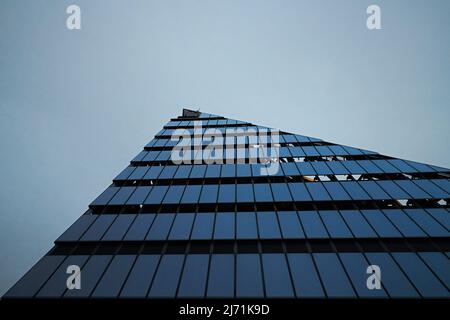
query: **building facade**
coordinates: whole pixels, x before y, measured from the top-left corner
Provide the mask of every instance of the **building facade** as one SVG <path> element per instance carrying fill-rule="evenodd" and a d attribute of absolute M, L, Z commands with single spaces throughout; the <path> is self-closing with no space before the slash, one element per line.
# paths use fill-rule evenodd
<path fill-rule="evenodd" d="M 260 298 L 450 298 L 450 280 L 450 169 L 394 158 L 370 151 L 336 144 L 310 137 L 279 131 L 245 122 L 185 109 L 182 115 L 169 121 L 163 128 L 113 181 L 111 185 L 89 205 L 89 209 L 56 240 L 53 248 L 5 294 L 4 298 L 241 298 L 245 297 Z"/>

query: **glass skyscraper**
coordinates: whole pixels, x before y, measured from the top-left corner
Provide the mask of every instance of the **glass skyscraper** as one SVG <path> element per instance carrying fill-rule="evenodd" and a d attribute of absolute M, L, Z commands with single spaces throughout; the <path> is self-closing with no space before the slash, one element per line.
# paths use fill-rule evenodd
<path fill-rule="evenodd" d="M 450 280 L 450 169 L 390 157 L 371 151 L 336 144 L 307 136 L 272 130 L 250 123 L 185 109 L 182 115 L 169 121 L 131 162 L 89 206 L 88 210 L 56 240 L 53 248 L 5 294 L 4 298 L 116 298 L 173 298 L 178 297 L 201 298 L 265 297 L 272 298 L 360 298 L 385 297 L 450 298 Z M 80 267 L 79 288 L 74 279 L 70 266 Z"/>

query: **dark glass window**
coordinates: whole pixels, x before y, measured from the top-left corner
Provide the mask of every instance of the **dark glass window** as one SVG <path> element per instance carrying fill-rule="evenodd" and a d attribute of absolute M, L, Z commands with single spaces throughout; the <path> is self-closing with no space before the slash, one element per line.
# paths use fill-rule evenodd
<path fill-rule="evenodd" d="M 313 182 L 311 183 L 307 183 L 305 184 L 313 199 L 313 200 L 318 201 L 324 201 L 331 200 L 331 199 L 326 190 L 321 182 Z"/>
<path fill-rule="evenodd" d="M 178 293 L 178 297 L 203 297 L 205 294 L 207 277 L 209 260 L 209 254 L 191 254 L 187 255 Z"/>
<path fill-rule="evenodd" d="M 275 202 L 276 201 L 281 201 L 279 202 L 286 201 L 292 201 L 292 199 L 288 188 L 286 183 L 272 183 L 271 186 Z"/>
<path fill-rule="evenodd" d="M 131 196 L 127 201 L 127 204 L 130 205 L 139 205 L 144 203 L 144 201 L 150 192 L 152 188 L 151 186 L 140 186 L 142 187 L 137 187 L 133 194 Z"/>
<path fill-rule="evenodd" d="M 146 173 L 149 168 L 149 167 L 144 166 L 146 167 L 136 167 L 136 168 L 131 174 L 128 178 L 128 180 L 139 180 L 143 178 L 143 177 Z"/>
<path fill-rule="evenodd" d="M 144 240 L 147 233 L 155 217 L 155 214 L 139 214 L 134 221 L 127 233 L 124 239 L 124 240 L 131 241 L 135 241 Z"/>
<path fill-rule="evenodd" d="M 121 292 L 121 297 L 136 298 L 145 298 L 146 296 L 158 264 L 161 255 L 139 255 L 127 279 Z"/>
<path fill-rule="evenodd" d="M 147 156 L 148 152 L 144 150 L 145 151 L 142 151 L 134 157 L 131 161 L 132 162 L 142 161 L 146 156 Z"/>
<path fill-rule="evenodd" d="M 331 196 L 332 200 L 351 200 L 350 196 L 349 196 L 340 184 L 339 182 L 323 182 L 323 184 L 325 188 Z"/>
<path fill-rule="evenodd" d="M 372 199 L 377 200 L 391 199 L 379 186 L 375 181 L 360 181 L 359 184 L 369 195 Z"/>
<path fill-rule="evenodd" d="M 155 219 L 146 238 L 146 240 L 164 240 L 166 239 L 173 221 L 175 214 L 167 213 L 160 213 L 162 214 L 157 214 Z"/>
<path fill-rule="evenodd" d="M 303 211 L 299 213 L 299 217 L 304 228 L 307 238 L 328 238 L 328 234 L 317 212 L 315 211 Z"/>
<path fill-rule="evenodd" d="M 237 239 L 257 239 L 258 237 L 256 221 L 256 216 L 254 212 L 239 212 L 236 216 L 237 221 L 236 224 L 237 228 L 236 233 Z"/>
<path fill-rule="evenodd" d="M 177 170 L 175 175 L 174 178 L 179 179 L 186 179 L 188 178 L 192 168 L 192 165 L 180 165 Z"/>
<path fill-rule="evenodd" d="M 345 175 L 349 174 L 349 171 L 338 161 L 329 161 L 327 164 L 333 172 L 334 174 L 339 175 Z"/>
<path fill-rule="evenodd" d="M 203 186 L 200 198 L 200 203 L 215 203 L 217 202 L 218 186 L 219 185 L 203 185 Z"/>
<path fill-rule="evenodd" d="M 216 216 L 215 226 L 214 233 L 214 239 L 234 239 L 235 235 L 235 213 L 225 212 L 227 213 L 217 213 Z"/>
<path fill-rule="evenodd" d="M 293 239 L 304 238 L 305 236 L 303 232 L 302 227 L 298 218 L 297 214 L 294 210 L 293 212 L 278 212 L 278 216 L 282 232 L 283 238 L 288 239 Z"/>
<path fill-rule="evenodd" d="M 415 185 L 424 190 L 434 198 L 439 199 L 443 198 L 441 199 L 449 198 L 449 194 L 437 186 L 429 180 L 415 180 L 413 181 L 412 181 Z"/>
<path fill-rule="evenodd" d="M 122 286 L 127 277 L 130 270 L 136 257 L 135 255 L 116 255 L 113 259 L 110 264 L 96 288 L 92 296 L 99 298 L 113 297 L 117 297 Z"/>
<path fill-rule="evenodd" d="M 350 282 L 346 275 L 344 270 L 335 253 L 312 253 L 315 261 L 326 292 L 328 297 L 354 297 L 355 295 Z"/>
<path fill-rule="evenodd" d="M 191 178 L 203 178 L 205 174 L 206 169 L 206 165 L 194 165 L 191 172 L 190 177 Z"/>
<path fill-rule="evenodd" d="M 144 203 L 147 204 L 160 204 L 165 195 L 167 190 L 168 190 L 168 186 L 154 186 L 150 193 L 146 199 Z"/>
<path fill-rule="evenodd" d="M 133 193 L 136 188 L 134 187 L 121 187 L 120 189 L 111 200 L 108 204 L 111 205 L 121 205 L 125 204 L 128 199 L 132 193 Z"/>
<path fill-rule="evenodd" d="M 306 155 L 307 156 L 319 156 L 319 154 L 316 149 L 312 146 L 303 146 L 302 148 L 304 152 Z"/>
<path fill-rule="evenodd" d="M 40 290 L 36 297 L 45 298 L 57 298 L 61 297 L 67 288 L 66 282 L 68 275 L 66 272 L 68 265 L 74 265 L 83 266 L 89 256 L 81 255 L 77 256 L 68 256 L 66 260 L 60 265 L 50 278 Z"/>
<path fill-rule="evenodd" d="M 270 188 L 269 184 L 264 183 L 254 184 L 255 201 L 258 202 L 273 202 L 272 192 Z"/>
<path fill-rule="evenodd" d="M 387 161 L 391 164 L 393 165 L 400 170 L 405 173 L 414 173 L 418 171 L 409 165 L 404 161 L 400 159 L 388 159 Z"/>
<path fill-rule="evenodd" d="M 379 236 L 384 237 L 401 237 L 401 235 L 398 231 L 392 224 L 384 215 L 380 210 L 362 210 L 362 212 L 371 225 L 378 234 Z"/>
<path fill-rule="evenodd" d="M 172 179 L 178 167 L 179 166 L 171 166 L 167 165 L 169 166 L 165 166 L 158 178 L 159 179 Z"/>
<path fill-rule="evenodd" d="M 97 217 L 96 215 L 82 215 L 79 219 L 68 228 L 57 240 L 58 241 L 78 241 L 81 236 L 93 222 Z"/>
<path fill-rule="evenodd" d="M 286 163 L 281 163 L 281 167 L 283 171 L 286 176 L 296 176 L 300 175 L 300 173 L 295 163 L 293 162 L 290 162 Z"/>
<path fill-rule="evenodd" d="M 235 177 L 236 175 L 236 166 L 233 164 L 224 164 L 223 166 L 222 164 L 221 177 L 224 178 Z"/>
<path fill-rule="evenodd" d="M 88 261 L 81 269 L 82 279 L 82 284 L 80 289 L 74 290 L 66 290 L 64 297 L 89 297 L 100 279 L 112 258 L 112 256 L 108 255 L 92 255 Z"/>
<path fill-rule="evenodd" d="M 134 220 L 136 216 L 137 215 L 131 214 L 121 214 L 123 215 L 118 215 L 118 216 L 106 233 L 104 237 L 101 239 L 104 241 L 118 241 L 122 240 L 123 237 Z"/>
<path fill-rule="evenodd" d="M 439 252 L 422 252 L 418 253 L 428 266 L 440 279 L 449 289 L 450 287 L 450 260 L 443 254 Z"/>
<path fill-rule="evenodd" d="M 431 214 L 430 215 L 440 223 L 448 230 L 450 230 L 450 216 L 449 212 L 444 209 L 443 209 L 437 208 L 439 209 L 426 209 L 427 212 Z"/>
<path fill-rule="evenodd" d="M 267 297 L 293 297 L 294 293 L 286 261 L 285 254 L 275 254 L 262 254 L 262 259 L 264 275 L 264 279 Z"/>
<path fill-rule="evenodd" d="M 185 187 L 184 185 L 171 185 L 168 190 L 164 198 L 163 203 L 168 204 L 178 204 L 180 201 L 184 191 Z"/>
<path fill-rule="evenodd" d="M 358 160 L 357 163 L 369 173 L 383 173 L 383 171 L 379 168 L 370 160 Z"/>
<path fill-rule="evenodd" d="M 353 233 L 356 237 L 369 238 L 373 238 L 377 236 L 373 229 L 359 211 L 355 210 L 340 210 L 342 216 Z"/>
<path fill-rule="evenodd" d="M 102 205 L 106 205 L 119 190 L 121 188 L 117 187 L 108 187 L 105 191 L 96 198 L 90 205 L 93 206 L 99 205 L 98 206 Z"/>
<path fill-rule="evenodd" d="M 384 180 L 380 181 L 375 182 L 382 188 L 394 199 L 410 199 L 411 197 L 394 183 L 395 182 L 387 180 Z"/>
<path fill-rule="evenodd" d="M 204 240 L 213 238 L 212 237 L 213 230 L 214 224 L 214 213 L 197 213 L 196 216 L 191 236 L 191 239 L 200 240 L 204 239 Z"/>
<path fill-rule="evenodd" d="M 169 236 L 169 240 L 189 240 L 190 234 L 192 227 L 195 215 L 194 213 L 178 213 L 175 219 Z"/>
<path fill-rule="evenodd" d="M 234 255 L 230 254 L 213 254 L 211 257 L 211 263 L 209 273 L 208 285 L 207 294 L 208 297 L 234 297 Z"/>
<path fill-rule="evenodd" d="M 151 297 L 164 297 L 169 298 L 175 297 L 177 287 L 178 283 L 181 273 L 184 259 L 184 255 L 170 254 L 172 255 L 165 255 L 162 257 L 154 279 L 152 285 L 149 295 Z"/>
<path fill-rule="evenodd" d="M 389 210 L 383 210 L 384 213 L 390 220 L 400 231 L 404 236 L 409 237 L 425 237 L 426 235 L 402 210 L 394 209 Z"/>
<path fill-rule="evenodd" d="M 253 188 L 252 184 L 238 184 L 236 185 L 237 191 L 236 193 L 237 197 L 237 202 L 254 202 L 253 192 Z"/>
<path fill-rule="evenodd" d="M 415 253 L 409 252 L 395 252 L 391 254 L 397 262 L 399 264 L 410 280 L 415 286 L 422 296 L 426 298 L 448 297 L 449 292 L 439 281 L 432 273 L 429 269 Z"/>
<path fill-rule="evenodd" d="M 235 184 L 224 184 L 220 185 L 220 190 L 218 194 L 219 197 L 218 200 L 219 203 L 234 203 L 236 199 L 235 198 L 235 194 L 236 192 L 235 187 L 236 189 Z"/>
<path fill-rule="evenodd" d="M 320 211 L 321 217 L 329 233 L 332 238 L 352 238 L 352 234 L 341 217 L 338 211 L 330 210 L 325 211 Z"/>
<path fill-rule="evenodd" d="M 364 174 L 366 173 L 364 169 L 358 164 L 357 165 L 356 161 L 342 161 L 342 163 L 348 170 L 351 174 Z"/>
<path fill-rule="evenodd" d="M 294 201 L 311 201 L 311 198 L 306 188 L 304 183 L 288 183 L 288 186 L 291 192 Z"/>
<path fill-rule="evenodd" d="M 431 198 L 430 196 L 411 181 L 409 180 L 398 180 L 394 182 L 413 197 L 413 198 L 418 199 L 422 199 Z"/>
<path fill-rule="evenodd" d="M 320 280 L 310 254 L 296 253 L 291 253 L 287 255 L 290 267 L 292 277 L 297 297 L 324 297 L 324 293 L 321 284 Z"/>
<path fill-rule="evenodd" d="M 435 220 L 425 211 L 422 209 L 406 209 L 404 210 L 408 215 L 408 216 L 412 218 L 428 235 L 438 237 L 447 237 L 450 235 L 448 231 L 446 230 Z"/>
<path fill-rule="evenodd" d="M 219 178 L 220 176 L 221 165 L 208 165 L 207 168 L 205 177 L 208 178 Z"/>
<path fill-rule="evenodd" d="M 89 228 L 85 233 L 81 239 L 83 241 L 99 241 L 116 217 L 118 215 L 113 215 L 107 214 L 109 215 L 100 215 L 96 220 Z"/>
<path fill-rule="evenodd" d="M 237 175 L 239 177 L 251 177 L 251 172 L 250 165 L 248 164 L 238 164 L 236 165 Z"/>
<path fill-rule="evenodd" d="M 159 166 L 151 166 L 149 170 L 147 172 L 144 177 L 144 179 L 148 180 L 152 180 L 158 178 L 158 177 L 163 169 L 165 167 Z"/>
<path fill-rule="evenodd" d="M 262 297 L 264 296 L 262 280 L 261 267 L 260 261 L 259 254 L 238 254 L 236 257 L 236 297 Z"/>
<path fill-rule="evenodd" d="M 258 212 L 257 216 L 259 231 L 260 238 L 265 239 L 280 239 L 281 237 L 280 231 L 276 215 L 274 212 Z"/>
<path fill-rule="evenodd" d="M 317 173 L 318 174 L 322 175 L 326 175 L 333 174 L 333 173 L 329 167 L 327 166 L 326 162 L 322 161 L 317 161 L 319 162 L 313 162 L 311 163 Z"/>
<path fill-rule="evenodd" d="M 368 194 L 364 191 L 356 181 L 344 181 L 346 182 L 341 182 L 341 183 L 344 188 L 354 200 L 369 200 L 371 199 Z"/>
<path fill-rule="evenodd" d="M 114 181 L 121 180 L 126 180 L 134 170 L 137 167 L 129 167 L 131 166 L 127 167 L 113 179 Z"/>
<path fill-rule="evenodd" d="M 373 160 L 374 163 L 386 173 L 399 173 L 400 171 L 388 162 L 385 160 Z"/>
<path fill-rule="evenodd" d="M 370 274 L 367 274 L 367 268 L 369 264 L 361 253 L 339 253 L 340 258 L 350 278 L 359 297 L 369 298 L 370 297 L 386 297 L 386 294 L 383 288 L 379 289 L 371 290 L 367 288 L 367 280 Z M 383 275 L 383 270 L 381 270 L 381 274 Z M 383 280 L 383 276 L 381 276 L 381 280 Z"/>
<path fill-rule="evenodd" d="M 306 176 L 316 175 L 316 173 L 313 168 L 309 162 L 297 162 L 296 164 L 301 175 Z"/>
<path fill-rule="evenodd" d="M 197 203 L 199 198 L 202 186 L 203 185 L 187 185 L 182 198 L 181 201 L 181 203 Z"/>

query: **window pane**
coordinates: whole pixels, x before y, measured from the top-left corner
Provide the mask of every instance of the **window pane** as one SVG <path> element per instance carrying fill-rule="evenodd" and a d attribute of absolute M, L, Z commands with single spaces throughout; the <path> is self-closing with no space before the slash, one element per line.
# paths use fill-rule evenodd
<path fill-rule="evenodd" d="M 166 204 L 178 204 L 180 201 L 184 191 L 185 187 L 184 185 L 174 185 L 170 186 L 164 198 L 163 203 Z"/>
<path fill-rule="evenodd" d="M 165 255 L 162 257 L 150 291 L 149 293 L 149 297 L 175 297 L 177 287 L 179 279 L 182 269 L 183 265 L 184 255 L 170 254 L 172 255 Z"/>
<path fill-rule="evenodd" d="M 284 239 L 292 239 L 305 238 L 297 213 L 294 211 L 290 212 L 278 212 L 278 215 L 282 233 Z"/>
<path fill-rule="evenodd" d="M 414 180 L 413 183 L 425 191 L 429 194 L 434 198 L 439 199 L 443 198 L 441 199 L 449 198 L 449 194 L 437 186 L 429 180 Z"/>
<path fill-rule="evenodd" d="M 288 269 L 285 256 L 284 254 L 262 254 L 262 258 L 264 274 L 264 278 L 267 297 L 293 297 L 294 294 Z"/>
<path fill-rule="evenodd" d="M 106 205 L 120 189 L 119 187 L 108 187 L 105 191 L 96 198 L 90 205 L 91 206 L 95 206 Z"/>
<path fill-rule="evenodd" d="M 327 294 L 330 297 L 354 297 L 355 294 L 342 266 L 337 257 L 335 253 L 312 253 L 315 261 L 321 278 Z"/>
<path fill-rule="evenodd" d="M 427 212 L 442 225 L 448 230 L 450 230 L 450 216 L 449 212 L 444 209 L 426 209 Z"/>
<path fill-rule="evenodd" d="M 317 212 L 315 211 L 303 211 L 299 213 L 299 217 L 304 228 L 307 238 L 327 238 L 329 237 L 325 228 Z"/>
<path fill-rule="evenodd" d="M 366 256 L 371 264 L 379 266 L 382 271 L 382 282 L 383 286 L 388 292 L 391 297 L 399 298 L 404 297 L 418 297 L 417 293 L 413 287 L 389 255 L 388 253 L 365 253 Z"/>
<path fill-rule="evenodd" d="M 359 297 L 386 297 L 386 294 L 383 288 L 379 289 L 371 290 L 367 288 L 367 279 L 371 275 L 367 273 L 367 268 L 369 264 L 361 253 L 339 253 L 340 258 L 356 290 Z M 381 281 L 383 274 L 383 270 L 381 270 Z"/>
<path fill-rule="evenodd" d="M 361 210 L 361 211 L 374 229 L 380 237 L 401 237 L 401 235 L 398 231 L 380 210 Z"/>
<path fill-rule="evenodd" d="M 237 223 L 237 228 L 236 232 L 237 236 L 237 239 L 257 239 L 258 237 L 256 221 L 256 216 L 254 212 L 240 212 L 236 215 Z"/>
<path fill-rule="evenodd" d="M 238 184 L 236 185 L 237 189 L 237 193 L 236 191 L 237 198 L 237 202 L 254 202 L 253 193 L 253 188 L 252 184 Z"/>
<path fill-rule="evenodd" d="M 213 254 L 211 257 L 211 263 L 209 273 L 207 296 L 210 297 L 234 297 L 234 255 L 230 254 Z"/>
<path fill-rule="evenodd" d="M 94 291 L 92 296 L 97 298 L 108 297 L 117 297 L 122 286 L 129 272 L 136 257 L 135 255 L 116 255 L 113 259 L 111 263 Z"/>
<path fill-rule="evenodd" d="M 333 172 L 334 174 L 339 175 L 344 175 L 349 174 L 349 171 L 338 161 L 329 161 L 327 164 Z"/>
<path fill-rule="evenodd" d="M 341 217 L 338 211 L 330 210 L 325 211 L 320 211 L 320 214 L 325 225 L 329 233 L 332 238 L 351 238 L 353 237 L 350 231 Z"/>
<path fill-rule="evenodd" d="M 187 179 L 189 176 L 190 172 L 192 168 L 192 165 L 180 165 L 178 168 L 174 177 L 178 179 Z"/>
<path fill-rule="evenodd" d="M 388 162 L 385 160 L 372 160 L 376 166 L 377 165 L 380 168 L 386 173 L 399 173 L 400 171 Z"/>
<path fill-rule="evenodd" d="M 227 212 L 225 213 L 217 213 L 216 216 L 215 226 L 214 233 L 214 239 L 234 239 L 235 235 L 235 229 L 234 231 L 235 221 L 235 214 L 233 213 Z"/>
<path fill-rule="evenodd" d="M 131 174 L 128 178 L 128 180 L 139 180 L 143 178 L 143 177 L 146 173 L 149 168 L 148 166 L 143 166 L 145 167 L 136 167 L 136 168 Z"/>
<path fill-rule="evenodd" d="M 423 198 L 421 199 L 431 198 L 430 196 L 414 184 L 412 181 L 408 180 L 398 180 L 394 182 L 414 198 L 416 199 Z"/>
<path fill-rule="evenodd" d="M 172 179 L 174 175 L 177 168 L 177 166 L 174 166 L 169 165 L 165 166 L 160 175 L 158 178 L 159 179 Z"/>
<path fill-rule="evenodd" d="M 326 175 L 333 174 L 333 173 L 329 167 L 327 166 L 326 162 L 322 161 L 316 161 L 318 162 L 313 162 L 311 163 L 317 174 L 322 175 Z"/>
<path fill-rule="evenodd" d="M 208 271 L 209 255 L 207 254 L 191 254 L 187 255 L 185 264 L 179 288 L 178 297 L 203 297 L 205 294 L 207 275 Z"/>
<path fill-rule="evenodd" d="M 383 210 L 384 213 L 397 228 L 402 232 L 404 236 L 409 237 L 424 237 L 427 235 L 401 210 L 392 209 L 390 210 Z"/>
<path fill-rule="evenodd" d="M 221 203 L 234 203 L 235 201 L 235 185 L 233 184 L 223 184 L 221 185 L 220 186 L 219 197 L 218 202 Z"/>
<path fill-rule="evenodd" d="M 218 185 L 203 185 L 203 186 L 200 198 L 200 203 L 216 203 L 217 201 Z"/>
<path fill-rule="evenodd" d="M 66 290 L 64 297 L 89 297 L 92 291 L 96 286 L 104 271 L 107 267 L 113 256 L 107 255 L 92 255 L 88 261 L 81 269 L 82 279 L 82 284 L 80 290 Z"/>
<path fill-rule="evenodd" d="M 346 182 L 341 182 L 341 183 L 344 188 L 350 195 L 354 200 L 369 200 L 371 199 L 367 193 L 359 186 L 358 182 L 354 181 L 344 181 Z"/>
<path fill-rule="evenodd" d="M 193 204 L 197 203 L 199 198 L 202 186 L 203 185 L 187 185 L 182 198 L 181 201 L 181 203 L 193 203 Z"/>
<path fill-rule="evenodd" d="M 168 188 L 168 186 L 154 186 L 147 198 L 146 197 L 145 204 L 160 204 Z"/>
<path fill-rule="evenodd" d="M 370 160 L 358 160 L 357 163 L 369 173 L 383 173 L 383 171 L 379 168 Z"/>
<path fill-rule="evenodd" d="M 119 174 L 113 179 L 113 181 L 124 180 L 126 180 L 135 169 L 137 167 L 129 167 L 131 166 L 127 167 Z"/>
<path fill-rule="evenodd" d="M 269 184 L 263 183 L 257 183 L 259 184 L 254 184 L 255 200 L 257 202 L 273 202 L 272 193 Z"/>
<path fill-rule="evenodd" d="M 402 160 L 398 159 L 388 159 L 387 161 L 394 166 L 400 170 L 405 173 L 414 173 L 418 171 L 412 167 Z"/>
<path fill-rule="evenodd" d="M 394 252 L 392 254 L 395 260 L 397 261 L 423 297 L 430 298 L 435 297 L 448 297 L 449 292 L 439 281 L 432 273 L 416 254 L 411 252 Z"/>
<path fill-rule="evenodd" d="M 296 176 L 300 174 L 295 163 L 294 162 L 291 162 L 287 163 L 281 163 L 282 170 L 283 170 L 285 175 L 288 176 Z"/>
<path fill-rule="evenodd" d="M 214 219 L 214 213 L 197 213 L 196 216 L 191 236 L 191 239 L 199 240 L 206 239 L 210 239 L 212 238 Z"/>
<path fill-rule="evenodd" d="M 326 189 L 331 196 L 332 199 L 337 201 L 344 200 L 351 200 L 350 196 L 349 196 L 340 184 L 339 182 L 323 182 L 323 184 Z"/>
<path fill-rule="evenodd" d="M 392 181 L 387 180 L 383 180 L 381 181 L 377 181 L 376 183 L 380 186 L 394 199 L 409 199 L 411 198 L 406 192 L 401 189 Z"/>
<path fill-rule="evenodd" d="M 223 166 L 222 164 L 221 177 L 225 178 L 226 177 L 235 177 L 236 175 L 235 169 L 235 165 L 233 164 L 224 164 Z"/>
<path fill-rule="evenodd" d="M 149 170 L 147 172 L 144 177 L 144 179 L 151 180 L 158 178 L 158 177 L 163 169 L 165 167 L 159 166 L 151 166 Z"/>
<path fill-rule="evenodd" d="M 137 187 L 133 194 L 131 196 L 127 201 L 127 204 L 130 205 L 139 205 L 144 203 L 144 201 L 150 192 L 152 188 L 151 186 L 143 186 L 141 187 Z"/>
<path fill-rule="evenodd" d="M 179 213 L 176 217 L 173 224 L 169 237 L 169 240 L 189 240 L 189 238 L 193 223 L 195 214 L 193 213 Z"/>
<path fill-rule="evenodd" d="M 341 163 L 344 165 L 351 174 L 364 174 L 367 172 L 355 161 L 342 161 Z"/>
<path fill-rule="evenodd" d="M 279 239 L 282 237 L 281 236 L 276 215 L 274 212 L 258 212 L 257 216 L 259 231 L 260 238 L 265 239 Z"/>
<path fill-rule="evenodd" d="M 237 175 L 239 177 L 251 177 L 251 172 L 250 165 L 248 164 L 238 164 L 236 165 Z"/>
<path fill-rule="evenodd" d="M 131 214 L 120 214 L 116 219 L 108 230 L 105 235 L 102 239 L 102 241 L 118 241 L 122 240 L 123 237 L 127 231 L 129 227 L 134 220 L 136 216 L 137 215 Z"/>
<path fill-rule="evenodd" d="M 292 277 L 297 297 L 324 297 L 324 293 L 321 284 L 320 280 L 310 254 L 296 253 L 291 253 L 287 255 Z"/>
<path fill-rule="evenodd" d="M 426 263 L 430 269 L 434 272 L 447 287 L 450 288 L 450 260 L 443 254 L 439 252 L 421 252 L 417 254 L 419 254 Z"/>
<path fill-rule="evenodd" d="M 297 162 L 296 164 L 301 174 L 305 176 L 316 175 L 316 173 L 315 171 L 309 162 Z"/>
<path fill-rule="evenodd" d="M 75 255 L 71 256 L 68 256 L 66 260 L 62 263 L 51 277 L 47 281 L 44 286 L 37 295 L 37 297 L 44 298 L 58 298 L 62 296 L 67 288 L 66 281 L 69 275 L 66 272 L 68 266 L 73 265 L 83 266 L 86 261 L 89 257 L 85 255 Z"/>
<path fill-rule="evenodd" d="M 156 217 L 148 234 L 146 237 L 146 240 L 164 240 L 166 239 L 173 221 L 175 214 L 167 213 L 161 213 L 156 215 Z"/>
<path fill-rule="evenodd" d="M 154 219 L 155 215 L 156 214 L 139 214 L 131 226 L 126 235 L 124 240 L 131 241 L 135 241 L 144 240 L 147 233 Z"/>
<path fill-rule="evenodd" d="M 422 209 L 405 209 L 404 211 L 427 233 L 431 236 L 442 237 L 448 237 L 450 233 L 446 230 L 435 220 L 425 211 Z"/>
<path fill-rule="evenodd" d="M 324 201 L 331 200 L 331 199 L 326 190 L 323 186 L 321 182 L 310 182 L 312 183 L 307 183 L 305 184 L 313 199 L 313 200 L 318 201 Z"/>
<path fill-rule="evenodd" d="M 159 261 L 160 255 L 139 255 L 121 292 L 121 297 L 136 298 L 145 298 L 147 294 L 149 288 Z"/>
<path fill-rule="evenodd" d="M 99 241 L 116 217 L 118 215 L 114 215 L 107 214 L 103 215 L 99 215 L 99 216 L 96 220 L 89 228 L 86 232 L 81 239 L 83 241 Z"/>
<path fill-rule="evenodd" d="M 264 295 L 262 283 L 262 278 L 260 261 L 259 254 L 238 254 L 236 257 L 236 297 L 263 297 Z"/>
<path fill-rule="evenodd" d="M 272 193 L 273 191 L 273 196 L 275 201 L 292 201 L 292 199 L 288 188 L 286 183 L 271 183 Z"/>
<path fill-rule="evenodd" d="M 93 222 L 97 217 L 96 215 L 90 215 L 86 214 L 88 215 L 83 215 L 64 232 L 56 241 L 78 241 L 81 236 Z"/>
<path fill-rule="evenodd" d="M 288 186 L 291 192 L 294 201 L 310 201 L 312 200 L 306 188 L 304 183 L 288 183 Z"/>
<path fill-rule="evenodd" d="M 355 210 L 340 210 L 341 214 L 344 219 L 354 235 L 357 237 L 368 238 L 373 238 L 377 237 L 377 235 L 369 224 L 359 211 Z"/>
<path fill-rule="evenodd" d="M 194 165 L 191 172 L 190 178 L 203 178 L 205 174 L 206 169 L 206 165 Z"/>
<path fill-rule="evenodd" d="M 370 196 L 372 199 L 377 200 L 391 199 L 378 185 L 375 181 L 360 181 L 359 184 Z"/>
<path fill-rule="evenodd" d="M 220 176 L 221 165 L 207 165 L 207 168 L 205 176 L 207 178 L 219 178 Z"/>
<path fill-rule="evenodd" d="M 108 204 L 109 205 L 121 205 L 125 204 L 128 199 L 133 192 L 136 188 L 134 187 L 121 187 L 120 189 L 110 201 Z"/>

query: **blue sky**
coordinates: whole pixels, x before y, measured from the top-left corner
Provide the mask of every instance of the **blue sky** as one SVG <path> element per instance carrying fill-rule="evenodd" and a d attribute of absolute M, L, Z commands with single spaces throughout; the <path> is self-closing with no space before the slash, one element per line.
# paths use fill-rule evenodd
<path fill-rule="evenodd" d="M 3 184 L 0 190 L 0 249 L 1 255 L 0 294 L 4 292 L 52 246 L 52 242 L 74 221 L 153 136 L 169 118 L 179 115 L 183 107 L 189 106 L 213 113 L 399 157 L 446 167 L 450 167 L 450 89 L 449 1 L 364 1 L 358 0 L 336 1 L 217 1 L 44 1 L 2 0 L 0 5 L 0 173 Z M 381 6 L 382 30 L 369 31 L 366 27 L 366 9 L 371 3 Z M 82 30 L 71 31 L 66 28 L 66 8 L 71 3 L 81 7 Z"/>

